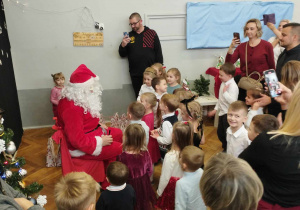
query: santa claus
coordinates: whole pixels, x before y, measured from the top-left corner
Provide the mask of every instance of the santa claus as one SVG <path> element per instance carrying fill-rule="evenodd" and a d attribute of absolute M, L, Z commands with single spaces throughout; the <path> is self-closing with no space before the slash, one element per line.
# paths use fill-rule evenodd
<path fill-rule="evenodd" d="M 61 128 L 61 132 L 62 136 L 61 141 L 62 163 L 63 175 L 72 171 L 84 171 L 94 177 L 97 182 L 101 182 L 105 181 L 105 169 L 110 162 L 116 160 L 116 156 L 122 152 L 122 130 L 115 128 L 109 128 L 104 125 L 99 124 L 100 112 L 102 108 L 101 98 L 102 92 L 102 88 L 99 82 L 99 77 L 95 75 L 92 71 L 82 64 L 72 73 L 69 82 L 61 92 L 61 99 L 58 105 L 58 124 Z M 101 186 L 106 188 L 105 184 Z"/>

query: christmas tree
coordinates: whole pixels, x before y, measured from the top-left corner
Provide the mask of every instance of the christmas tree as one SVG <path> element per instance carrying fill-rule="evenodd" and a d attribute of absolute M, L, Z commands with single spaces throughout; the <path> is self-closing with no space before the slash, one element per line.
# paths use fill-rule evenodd
<path fill-rule="evenodd" d="M 0 107 L 0 175 L 2 179 L 12 187 L 17 190 L 23 193 L 27 197 L 38 192 L 44 187 L 36 182 L 35 182 L 27 186 L 25 186 L 23 179 L 27 172 L 26 170 L 22 168 L 26 162 L 23 157 L 17 157 L 16 147 L 13 141 L 13 137 L 14 133 L 11 129 L 5 129 L 3 125 L 4 120 L 2 116 L 4 112 Z"/>

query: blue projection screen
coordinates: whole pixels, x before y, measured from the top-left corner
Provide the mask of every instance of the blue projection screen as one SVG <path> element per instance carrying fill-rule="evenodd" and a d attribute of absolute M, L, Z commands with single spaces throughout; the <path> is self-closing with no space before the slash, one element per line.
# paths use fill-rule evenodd
<path fill-rule="evenodd" d="M 276 28 L 282 19 L 287 19 L 292 20 L 294 5 L 292 2 L 275 2 L 248 1 L 244 2 L 207 2 L 187 3 L 187 49 L 204 48 L 225 48 L 229 46 L 233 37 L 233 32 L 239 32 L 242 43 L 248 39 L 243 37 L 243 28 L 245 23 L 252 18 L 256 18 L 260 20 L 263 18 L 263 14 L 268 14 L 275 13 L 276 23 Z M 275 34 L 261 21 L 263 28 L 263 34 L 262 39 L 267 40 Z"/>

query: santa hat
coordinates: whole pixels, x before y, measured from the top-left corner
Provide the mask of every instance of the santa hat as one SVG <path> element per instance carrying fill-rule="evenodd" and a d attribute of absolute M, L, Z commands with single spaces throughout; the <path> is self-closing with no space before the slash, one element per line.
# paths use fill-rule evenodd
<path fill-rule="evenodd" d="M 96 75 L 89 69 L 83 64 L 81 64 L 72 74 L 70 78 L 70 85 L 78 87 L 82 87 L 89 86 L 93 84 L 95 80 L 99 80 L 99 77 Z"/>

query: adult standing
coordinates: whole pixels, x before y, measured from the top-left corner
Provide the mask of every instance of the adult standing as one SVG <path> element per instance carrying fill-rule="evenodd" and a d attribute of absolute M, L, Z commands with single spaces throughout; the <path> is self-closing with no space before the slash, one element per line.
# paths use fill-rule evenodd
<path fill-rule="evenodd" d="M 281 37 L 279 38 L 281 46 L 285 48 L 285 50 L 279 55 L 277 64 L 276 69 L 276 73 L 279 80 L 280 82 L 281 78 L 281 70 L 285 63 L 286 63 L 291 60 L 296 60 L 300 61 L 300 24 L 298 23 L 289 23 L 285 25 L 284 25 L 281 33 Z"/>
<path fill-rule="evenodd" d="M 300 130 L 298 125 L 300 124 L 300 115 L 297 114 L 300 108 L 300 82 L 296 86 L 292 96 L 290 91 L 283 91 L 281 98 L 281 102 L 287 103 L 290 101 L 286 115 L 286 118 L 282 126 L 279 130 L 266 133 L 262 133 L 254 139 L 250 146 L 245 149 L 240 155 L 239 158 L 245 159 L 255 171 L 263 183 L 264 189 L 264 193 L 262 199 L 259 203 L 257 210 L 278 209 L 282 210 L 287 209 L 292 210 L 296 210 L 300 209 L 300 172 L 299 168 L 300 152 Z M 292 100 L 289 99 L 290 95 Z"/>
<path fill-rule="evenodd" d="M 148 27 L 143 25 L 143 22 L 139 13 L 132 13 L 129 18 L 129 24 L 133 30 L 128 35 L 124 35 L 122 42 L 119 47 L 119 53 L 121 57 L 128 57 L 129 65 L 129 70 L 133 88 L 137 98 L 140 89 L 143 83 L 143 73 L 145 69 L 155 63 L 159 63 L 163 64 L 163 58 L 161 46 L 159 38 L 156 32 Z"/>
<path fill-rule="evenodd" d="M 262 76 L 264 70 L 275 69 L 274 57 L 273 48 L 270 42 L 260 39 L 263 33 L 261 24 L 258 19 L 251 19 L 246 22 L 244 29 L 244 37 L 248 37 L 249 41 L 240 44 L 240 40 L 236 38 L 233 39 L 227 53 L 226 57 L 225 62 L 229 62 L 234 63 L 240 58 L 240 68 L 242 73 L 241 77 L 246 77 L 246 46 L 247 48 L 247 66 L 249 76 L 252 72 L 256 71 Z M 239 95 L 238 100 L 245 101 L 246 91 L 240 88 L 239 89 Z M 250 76 L 254 79 L 258 79 L 258 75 L 254 75 Z M 233 53 L 233 48 L 238 45 L 234 51 Z M 238 83 L 240 78 L 236 78 Z"/>
<path fill-rule="evenodd" d="M 102 108 L 101 98 L 102 88 L 99 82 L 99 77 L 97 76 L 82 63 L 71 75 L 69 83 L 63 88 L 57 110 L 58 112 L 58 124 L 62 128 L 53 137 L 54 139 L 61 138 L 60 131 L 64 132 L 61 144 L 63 175 L 75 170 L 78 171 L 83 171 L 89 174 L 98 182 L 104 181 L 106 177 L 100 176 L 104 169 L 100 171 L 96 169 L 100 161 L 103 167 L 102 160 L 104 163 L 104 168 L 108 166 L 109 162 L 116 160 L 116 156 L 122 153 L 122 148 L 121 144 L 122 140 L 122 130 L 115 128 L 109 128 L 99 124 L 100 112 Z M 74 160 L 78 163 L 76 168 L 71 168 L 72 163 L 75 163 Z M 105 188 L 108 184 L 104 182 L 101 187 Z"/>
<path fill-rule="evenodd" d="M 279 38 L 281 37 L 281 32 L 283 28 L 284 25 L 290 22 L 290 21 L 286 19 L 282 19 L 284 20 L 281 20 L 278 26 L 278 29 L 276 29 L 275 25 L 272 23 L 268 22 L 267 25 L 273 32 L 276 35 L 272 37 L 268 40 L 271 44 L 272 44 L 274 53 L 274 58 L 275 64 L 276 66 L 279 55 L 284 51 L 284 49 L 280 44 Z"/>

